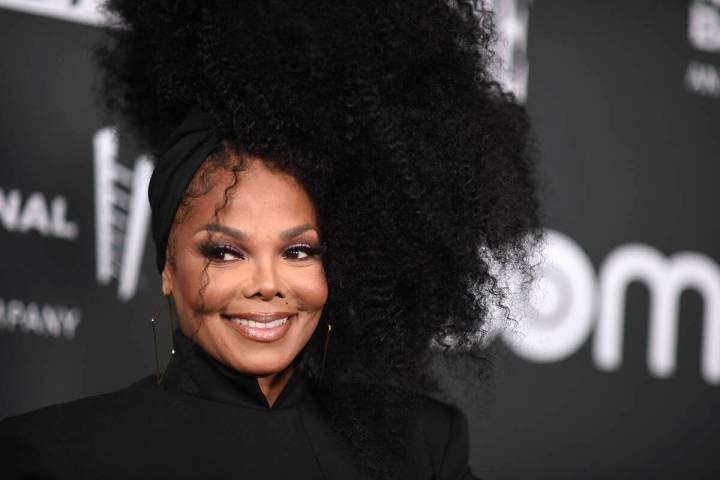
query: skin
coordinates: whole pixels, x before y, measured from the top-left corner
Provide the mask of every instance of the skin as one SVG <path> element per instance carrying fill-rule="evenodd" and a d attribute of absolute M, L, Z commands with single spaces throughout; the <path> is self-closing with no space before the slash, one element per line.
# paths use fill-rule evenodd
<path fill-rule="evenodd" d="M 321 241 L 316 210 L 305 189 L 290 175 L 269 169 L 259 159 L 249 158 L 243 171 L 238 174 L 238 183 L 230 192 L 227 205 L 215 216 L 216 206 L 223 204 L 225 188 L 233 183 L 232 173 L 222 169 L 213 174 L 211 191 L 193 200 L 183 219 L 173 230 L 170 244 L 173 251 L 173 262 L 167 262 L 162 275 L 163 294 L 173 296 L 182 332 L 194 340 L 216 360 L 238 371 L 256 376 L 260 387 L 271 407 L 292 375 L 292 361 L 308 342 L 319 322 L 328 294 L 328 288 L 321 258 L 306 247 L 318 247 Z M 245 312 L 289 312 L 296 315 L 288 320 L 289 328 L 285 336 L 270 342 L 262 342 L 245 337 L 234 328 L 226 315 Z M 208 284 L 200 294 L 204 283 L 203 270 L 208 262 L 207 275 Z M 216 225 L 233 231 L 218 231 Z M 246 237 L 238 236 L 238 231 L 244 232 Z"/>

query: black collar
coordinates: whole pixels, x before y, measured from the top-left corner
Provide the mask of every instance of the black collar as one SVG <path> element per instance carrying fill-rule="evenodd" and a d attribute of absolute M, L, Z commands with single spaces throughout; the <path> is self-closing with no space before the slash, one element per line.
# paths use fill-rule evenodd
<path fill-rule="evenodd" d="M 302 360 L 305 352 L 304 348 L 293 361 L 294 367 L 293 374 L 274 404 L 270 407 L 254 376 L 239 372 L 219 362 L 204 351 L 202 347 L 176 329 L 173 334 L 174 351 L 161 383 L 163 389 L 178 390 L 188 394 L 210 400 L 264 410 L 277 410 L 291 408 L 300 404 L 304 398 L 307 386 L 307 375 Z"/>

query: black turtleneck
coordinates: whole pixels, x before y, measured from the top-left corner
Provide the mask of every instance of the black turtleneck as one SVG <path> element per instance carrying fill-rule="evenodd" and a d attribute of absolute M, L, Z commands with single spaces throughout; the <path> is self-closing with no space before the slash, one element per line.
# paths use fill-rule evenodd
<path fill-rule="evenodd" d="M 64 479 L 164 478 L 173 479 L 308 479 L 364 479 L 351 464 L 349 450 L 325 421 L 312 392 L 302 353 L 294 361 L 293 374 L 271 408 L 255 377 L 235 371 L 215 360 L 177 329 L 174 334 L 175 351 L 159 385 L 153 375 L 115 392 L 52 406 L 0 421 L 0 478 L 5 480 L 25 478 Z M 460 411 L 430 400 L 418 414 L 418 435 L 409 440 L 411 478 L 469 480 L 473 478 L 467 466 L 468 443 L 466 422 Z"/>
<path fill-rule="evenodd" d="M 161 382 L 161 387 L 167 390 L 182 392 L 211 401 L 240 406 L 245 408 L 276 411 L 295 407 L 303 401 L 308 380 L 305 373 L 304 350 L 293 360 L 293 374 L 271 408 L 260 387 L 256 377 L 236 371 L 219 362 L 209 355 L 197 344 L 185 336 L 177 329 L 173 334 L 174 352 Z"/>

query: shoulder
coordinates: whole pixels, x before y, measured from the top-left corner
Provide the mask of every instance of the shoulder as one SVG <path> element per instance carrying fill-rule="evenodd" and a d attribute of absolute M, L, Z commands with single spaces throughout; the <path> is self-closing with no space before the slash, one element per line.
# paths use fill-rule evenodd
<path fill-rule="evenodd" d="M 153 389 L 150 377 L 146 377 L 123 388 L 107 393 L 85 397 L 75 400 L 48 406 L 22 414 L 8 417 L 0 421 L 0 433 L 15 428 L 28 428 L 41 427 L 51 430 L 53 426 L 80 421 L 99 421 L 110 416 L 116 419 L 121 419 L 123 415 L 132 414 L 133 410 L 141 404 L 144 398 L 148 399 L 152 397 Z"/>
<path fill-rule="evenodd" d="M 469 467 L 469 438 L 468 419 L 462 410 L 454 405 L 437 400 L 424 395 L 419 395 L 413 416 L 415 440 L 413 448 L 425 448 L 431 463 L 435 478 L 453 480 L 470 480 L 475 478 Z"/>
<path fill-rule="evenodd" d="M 111 432 L 117 432 L 118 426 L 124 425 L 128 428 L 143 422 L 143 410 L 152 400 L 154 390 L 149 376 L 124 388 L 111 392 L 45 407 L 22 414 L 8 417 L 0 421 L 0 449 L 7 460 L 0 465 L 1 478 L 19 478 L 23 475 L 40 475 L 45 472 L 46 467 L 55 472 L 76 472 L 76 466 L 73 462 L 73 451 L 78 442 L 94 442 L 98 437 Z"/>

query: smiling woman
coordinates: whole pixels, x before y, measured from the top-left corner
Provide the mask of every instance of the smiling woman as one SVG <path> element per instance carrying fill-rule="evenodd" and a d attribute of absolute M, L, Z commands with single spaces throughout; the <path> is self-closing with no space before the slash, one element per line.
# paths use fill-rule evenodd
<path fill-rule="evenodd" d="M 447 373 L 475 388 L 488 365 L 483 343 L 491 311 L 503 306 L 504 294 L 497 272 L 509 266 L 531 275 L 528 259 L 540 233 L 528 117 L 523 108 L 490 77 L 493 16 L 471 0 L 174 0 L 110 0 L 107 6 L 117 20 L 98 53 L 107 105 L 157 158 L 148 193 L 152 210 L 152 234 L 162 286 L 180 325 L 173 333 L 174 351 L 166 371 L 111 393 L 46 408 L 0 422 L 0 451 L 10 459 L 0 463 L 1 478 L 98 478 L 407 479 L 470 480 L 468 420 L 442 387 Z"/>
<path fill-rule="evenodd" d="M 257 375 L 262 390 L 271 406 L 292 373 L 292 361 L 309 341 L 320 319 L 328 294 L 327 284 L 321 258 L 322 249 L 317 214 L 312 201 L 302 186 L 291 175 L 269 168 L 259 159 L 247 158 L 241 172 L 222 170 L 213 172 L 208 180 L 213 187 L 177 213 L 183 218 L 171 231 L 169 259 L 162 273 L 163 293 L 173 298 L 183 333 L 195 341 L 214 358 L 236 370 Z M 203 178 L 203 170 L 196 178 Z M 234 163 L 241 159 L 233 156 Z"/>

